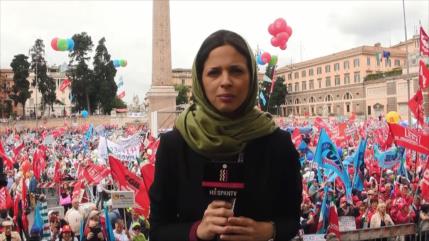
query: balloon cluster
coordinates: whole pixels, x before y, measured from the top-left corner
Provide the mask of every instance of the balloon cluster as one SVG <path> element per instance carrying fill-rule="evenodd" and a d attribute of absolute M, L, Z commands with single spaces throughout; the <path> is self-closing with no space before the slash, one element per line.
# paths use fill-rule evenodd
<path fill-rule="evenodd" d="M 270 55 L 270 53 L 266 52 L 262 52 L 264 53 L 258 53 L 258 55 L 256 57 L 256 62 L 260 65 L 264 65 L 268 63 L 271 65 L 276 65 L 277 63 L 278 57 L 275 55 Z"/>
<path fill-rule="evenodd" d="M 51 42 L 51 46 L 54 50 L 59 51 L 64 51 L 68 50 L 70 51 L 74 49 L 74 40 L 70 38 L 67 39 L 53 38 Z"/>
<path fill-rule="evenodd" d="M 281 50 L 285 50 L 287 47 L 286 43 L 292 34 L 292 29 L 291 27 L 287 25 L 286 21 L 282 18 L 277 18 L 273 23 L 269 25 L 268 30 L 269 33 L 273 36 L 271 40 L 271 44 L 275 47 L 279 47 Z"/>
<path fill-rule="evenodd" d="M 113 60 L 113 63 L 114 67 L 125 67 L 127 65 L 127 61 L 122 59 L 118 59 L 120 60 Z"/>
<path fill-rule="evenodd" d="M 83 118 L 87 118 L 89 114 L 88 111 L 84 110 L 81 112 L 81 114 Z"/>

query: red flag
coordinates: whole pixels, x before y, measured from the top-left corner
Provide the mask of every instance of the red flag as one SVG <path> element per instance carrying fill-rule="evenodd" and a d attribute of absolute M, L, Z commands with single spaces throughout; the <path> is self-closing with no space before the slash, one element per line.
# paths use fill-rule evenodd
<path fill-rule="evenodd" d="M 32 162 L 33 172 L 35 177 L 39 182 L 40 180 L 40 172 L 41 170 L 40 165 L 40 161 L 39 152 L 37 149 L 34 153 Z"/>
<path fill-rule="evenodd" d="M 24 147 L 25 146 L 23 141 L 22 143 L 13 149 L 13 152 L 16 157 Z"/>
<path fill-rule="evenodd" d="M 344 137 L 346 136 L 345 131 L 347 127 L 347 124 L 345 123 L 341 123 L 337 125 L 338 129 L 338 136 L 340 137 Z"/>
<path fill-rule="evenodd" d="M 60 165 L 59 161 L 56 161 L 55 163 L 54 170 L 54 174 L 53 181 L 57 183 L 61 182 L 61 174 Z"/>
<path fill-rule="evenodd" d="M 153 182 L 154 178 L 155 167 L 154 164 L 148 163 L 149 164 L 145 164 L 141 169 L 141 174 L 143 178 L 144 184 L 145 182 L 145 186 L 148 190 L 150 188 Z"/>
<path fill-rule="evenodd" d="M 28 227 L 29 225 L 27 216 L 25 212 L 28 206 L 27 197 L 27 187 L 24 176 L 22 179 L 22 194 L 21 201 L 22 213 L 21 217 L 22 221 L 22 226 L 25 231 L 28 231 Z"/>
<path fill-rule="evenodd" d="M 423 103 L 423 97 L 421 89 L 419 89 L 414 96 L 409 100 L 408 105 L 411 111 L 417 120 L 419 124 L 423 125 L 425 124 L 424 122 Z"/>
<path fill-rule="evenodd" d="M 69 79 L 64 79 L 62 83 L 61 82 L 60 91 L 64 92 L 64 91 L 67 87 L 71 85 L 71 80 Z"/>
<path fill-rule="evenodd" d="M 339 240 L 342 240 L 340 239 L 339 222 L 338 215 L 337 213 L 336 206 L 331 202 L 329 210 L 329 224 L 327 229 L 327 233 L 334 233 Z"/>
<path fill-rule="evenodd" d="M 151 138 L 149 143 L 146 149 L 149 151 L 150 149 L 150 152 L 148 152 L 148 158 L 151 164 L 155 163 L 155 160 L 156 154 L 160 141 L 159 139 L 155 140 L 154 138 Z"/>
<path fill-rule="evenodd" d="M 2 157 L 4 161 L 4 163 L 9 169 L 13 169 L 13 161 L 7 156 L 5 151 L 2 145 L 1 140 L 0 142 L 0 157 Z"/>
<path fill-rule="evenodd" d="M 140 209 L 142 214 L 146 217 L 148 217 L 150 203 L 148 195 L 148 191 L 146 188 L 145 184 L 142 179 L 131 172 L 125 167 L 124 167 L 120 161 L 110 154 L 108 158 L 111 170 L 111 174 L 114 181 L 117 181 L 120 188 L 122 189 L 131 190 L 135 192 L 135 201 L 138 206 L 137 209 Z"/>
<path fill-rule="evenodd" d="M 351 124 L 356 120 L 356 114 L 353 112 L 352 112 L 349 118 L 348 122 Z"/>
<path fill-rule="evenodd" d="M 417 152 L 429 155 L 429 135 L 426 135 L 421 132 L 418 131 L 413 129 L 407 128 L 397 124 L 389 124 L 390 130 L 395 142 L 399 145 L 413 150 Z"/>
<path fill-rule="evenodd" d="M 419 63 L 420 64 L 419 73 L 419 84 L 421 88 L 422 89 L 426 89 L 429 85 L 429 70 L 426 66 L 424 62 L 421 59 Z"/>
<path fill-rule="evenodd" d="M 80 203 L 81 201 L 83 192 L 82 191 L 82 187 L 83 185 L 82 180 L 78 180 L 74 185 L 72 196 L 73 198 L 77 198 L 79 201 Z M 83 190 L 84 192 L 84 189 Z"/>
<path fill-rule="evenodd" d="M 8 209 L 13 207 L 13 201 L 7 188 L 6 187 L 2 187 L 0 190 L 0 209 Z"/>
<path fill-rule="evenodd" d="M 421 55 L 424 55 L 429 56 L 429 37 L 424 30 L 423 27 L 420 27 L 420 51 Z"/>
<path fill-rule="evenodd" d="M 94 164 L 95 163 L 89 162 L 88 166 L 82 170 L 84 178 L 86 179 L 89 185 L 97 184 L 101 182 L 100 181 L 107 177 L 110 173 L 110 171 L 109 169 L 104 167 L 101 165 L 96 165 Z"/>
<path fill-rule="evenodd" d="M 299 128 L 295 128 L 292 134 L 292 140 L 295 146 L 296 149 L 300 144 L 302 140 L 302 136 L 301 136 Z"/>

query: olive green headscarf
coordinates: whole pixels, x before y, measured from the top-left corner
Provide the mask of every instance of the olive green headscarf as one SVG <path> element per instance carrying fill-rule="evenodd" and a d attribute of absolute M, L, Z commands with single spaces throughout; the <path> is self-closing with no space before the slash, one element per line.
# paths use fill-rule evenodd
<path fill-rule="evenodd" d="M 271 115 L 267 113 L 259 111 L 255 106 L 258 92 L 257 71 L 256 64 L 252 51 L 247 43 L 248 53 L 252 61 L 250 73 L 250 83 L 248 96 L 245 102 L 239 109 L 242 111 L 239 117 L 232 118 L 224 116 L 212 106 L 206 97 L 202 85 L 202 80 L 198 79 L 195 60 L 192 69 L 192 87 L 194 103 L 181 113 L 176 121 L 175 126 L 179 131 L 187 143 L 194 151 L 210 158 L 228 156 L 239 153 L 244 149 L 247 142 L 256 138 L 270 134 L 277 129 Z"/>

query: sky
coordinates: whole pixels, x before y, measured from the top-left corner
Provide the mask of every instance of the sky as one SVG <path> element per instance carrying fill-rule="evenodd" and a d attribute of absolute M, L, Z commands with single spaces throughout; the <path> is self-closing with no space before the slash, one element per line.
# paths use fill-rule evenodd
<path fill-rule="evenodd" d="M 171 51 L 173 68 L 191 68 L 194 57 L 204 39 L 213 32 L 220 29 L 232 30 L 243 36 L 253 48 L 257 48 L 279 57 L 278 66 L 282 66 L 323 56 L 363 45 L 373 45 L 378 42 L 387 47 L 405 40 L 402 0 L 366 1 L 349 0 L 335 1 L 279 0 L 275 1 L 253 0 L 249 1 L 207 0 L 170 0 Z M 89 56 L 93 57 L 98 42 L 102 37 L 106 37 L 106 46 L 113 59 L 125 59 L 129 63 L 125 68 L 118 68 L 116 79 L 122 76 L 126 94 L 124 101 L 130 103 L 135 94 L 142 101 L 151 85 L 152 61 L 152 0 L 111 0 L 107 1 L 97 0 L 73 1 L 69 0 L 43 1 L 0 0 L 0 68 L 10 68 L 10 63 L 16 54 L 27 54 L 37 38 L 43 39 L 46 49 L 45 58 L 49 65 L 68 63 L 68 52 L 60 52 L 52 50 L 50 43 L 53 38 L 71 38 L 74 34 L 84 32 L 91 36 L 95 49 Z M 408 39 L 418 32 L 418 26 L 423 25 L 428 33 L 429 19 L 429 0 L 405 0 L 405 9 Z M 294 31 L 288 42 L 286 51 L 273 47 L 270 42 L 271 36 L 268 32 L 268 26 L 278 18 L 283 18 Z"/>

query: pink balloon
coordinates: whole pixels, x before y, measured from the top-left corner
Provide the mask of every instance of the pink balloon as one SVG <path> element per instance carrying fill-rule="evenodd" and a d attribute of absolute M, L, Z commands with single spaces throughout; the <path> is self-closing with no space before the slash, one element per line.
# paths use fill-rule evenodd
<path fill-rule="evenodd" d="M 266 64 L 266 63 L 270 62 L 271 58 L 271 56 L 268 52 L 264 52 L 261 56 L 261 60 Z"/>
<path fill-rule="evenodd" d="M 286 32 L 281 32 L 277 34 L 276 37 L 278 38 L 280 43 L 283 43 L 287 42 L 288 38 L 289 40 L 290 35 Z"/>
<path fill-rule="evenodd" d="M 57 36 L 56 38 L 53 38 L 51 42 L 51 46 L 54 50 L 58 51 L 57 44 L 58 40 Z"/>
<path fill-rule="evenodd" d="M 285 44 L 280 46 L 281 51 L 282 50 L 285 50 L 287 47 L 286 42 Z"/>
<path fill-rule="evenodd" d="M 278 32 L 282 32 L 286 30 L 287 25 L 285 20 L 283 18 L 279 18 L 274 21 L 274 26 L 276 30 L 277 28 Z"/>
<path fill-rule="evenodd" d="M 276 29 L 274 28 L 274 24 L 270 24 L 268 28 L 268 32 L 272 35 L 275 36 L 277 33 Z"/>
<path fill-rule="evenodd" d="M 271 41 L 272 46 L 277 47 L 279 46 L 279 39 L 277 37 L 273 37 L 272 36 Z"/>
<path fill-rule="evenodd" d="M 285 33 L 286 31 L 289 35 L 290 37 L 292 34 L 292 28 L 290 26 L 286 26 L 286 28 Z"/>

